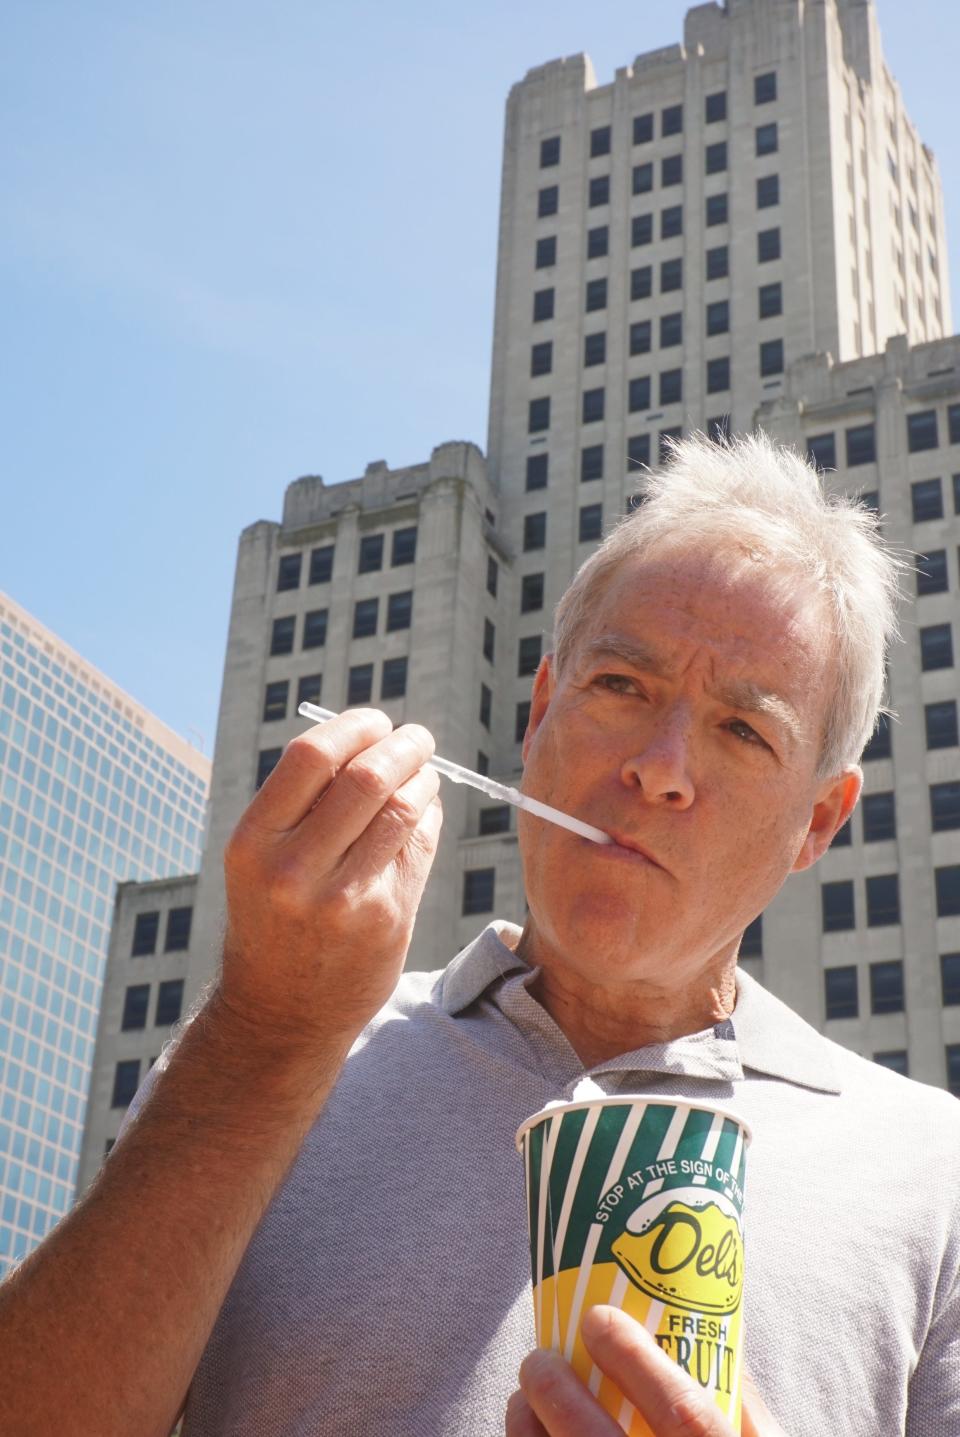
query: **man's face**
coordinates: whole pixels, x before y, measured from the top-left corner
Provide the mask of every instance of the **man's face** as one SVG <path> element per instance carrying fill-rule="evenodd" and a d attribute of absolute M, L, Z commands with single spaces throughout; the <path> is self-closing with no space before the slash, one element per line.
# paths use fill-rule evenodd
<path fill-rule="evenodd" d="M 655 862 L 621 846 L 601 846 L 522 812 L 519 819 L 527 898 L 540 962 L 561 962 L 600 983 L 702 971 L 712 958 L 730 955 L 745 926 L 764 908 L 791 870 L 807 867 L 819 857 L 859 795 L 859 769 L 826 783 L 815 781 L 824 716 L 832 683 L 832 663 L 821 615 L 812 600 L 775 593 L 763 567 L 744 558 L 693 551 L 650 560 L 626 559 L 613 574 L 560 679 L 546 657 L 537 673 L 524 749 L 524 791 L 643 849 Z"/>

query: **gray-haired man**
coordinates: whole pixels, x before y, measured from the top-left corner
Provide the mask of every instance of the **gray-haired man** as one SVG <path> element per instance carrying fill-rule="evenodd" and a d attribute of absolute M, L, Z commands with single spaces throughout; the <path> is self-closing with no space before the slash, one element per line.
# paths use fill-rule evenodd
<path fill-rule="evenodd" d="M 751 438 L 726 451 L 697 441 L 680 446 L 666 475 L 650 478 L 646 503 L 589 560 L 558 607 L 556 646 L 537 671 L 524 750 L 524 789 L 610 833 L 617 842 L 605 848 L 522 814 L 519 829 L 529 913 L 524 929 L 495 922 L 440 974 L 399 976 L 441 826 L 428 732 L 356 710 L 295 740 L 240 822 L 226 853 L 228 922 L 221 978 L 166 1059 L 90 1194 L 0 1290 L 0 1427 L 13 1433 L 164 1434 L 187 1397 L 187 1437 L 368 1433 L 421 1437 L 509 1432 L 515 1437 L 601 1437 L 615 1429 L 558 1357 L 542 1354 L 518 1367 L 533 1344 L 522 1179 L 511 1138 L 521 1120 L 589 1074 L 606 1090 L 734 1102 L 754 1130 L 747 1186 L 746 1362 L 773 1415 L 748 1396 L 744 1433 L 940 1435 L 960 1432 L 960 1109 L 949 1095 L 897 1077 L 829 1043 L 735 967 L 741 933 L 792 873 L 816 863 L 856 804 L 863 779 L 856 760 L 877 718 L 900 567 L 859 508 L 824 502 L 815 476 L 796 457 Z M 663 1437 L 729 1437 L 731 1430 L 676 1365 L 646 1347 L 636 1325 L 600 1310 L 587 1321 L 595 1354 Z"/>

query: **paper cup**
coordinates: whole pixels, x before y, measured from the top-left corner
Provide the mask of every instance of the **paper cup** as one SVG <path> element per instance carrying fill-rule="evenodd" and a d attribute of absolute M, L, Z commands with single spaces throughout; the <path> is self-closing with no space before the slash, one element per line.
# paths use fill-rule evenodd
<path fill-rule="evenodd" d="M 598 1400 L 631 1437 L 655 1437 L 647 1423 L 591 1360 L 580 1335 L 580 1318 L 592 1305 L 611 1304 L 633 1315 L 709 1395 L 739 1433 L 742 1387 L 743 1195 L 748 1127 L 733 1113 L 720 1107 L 622 1097 L 552 1104 L 522 1124 L 515 1139 L 525 1165 L 537 1345 L 561 1351 Z"/>

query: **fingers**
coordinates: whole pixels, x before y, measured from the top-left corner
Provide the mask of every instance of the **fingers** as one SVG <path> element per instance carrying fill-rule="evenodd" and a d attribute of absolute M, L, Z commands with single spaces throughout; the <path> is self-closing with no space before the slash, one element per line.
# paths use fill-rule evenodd
<path fill-rule="evenodd" d="M 640 1324 L 623 1312 L 609 1306 L 597 1306 L 584 1314 L 581 1330 L 585 1345 L 595 1361 L 641 1414 L 658 1437 L 734 1437 L 734 1429 L 704 1390 L 667 1356 Z"/>
<path fill-rule="evenodd" d="M 749 1373 L 744 1369 L 742 1373 L 743 1390 L 741 1428 L 742 1437 L 786 1437 L 783 1429 L 770 1412 Z"/>
<path fill-rule="evenodd" d="M 556 1352 L 538 1349 L 527 1356 L 520 1368 L 520 1385 L 522 1393 L 533 1413 L 550 1437 L 623 1437 L 621 1427 L 599 1405 L 562 1356 Z"/>
<path fill-rule="evenodd" d="M 516 1391 L 510 1398 L 507 1405 L 505 1431 L 507 1437 L 548 1437 L 546 1431 L 530 1407 L 522 1392 Z"/>
<path fill-rule="evenodd" d="M 353 844 L 342 865 L 341 872 L 344 883 L 348 884 L 355 878 L 364 878 L 372 872 L 381 872 L 402 852 L 410 839 L 417 835 L 420 841 L 415 850 L 420 855 L 428 851 L 432 858 L 434 845 L 424 842 L 425 835 L 421 830 L 421 823 L 437 796 L 440 785 L 440 775 L 434 769 L 423 767 L 405 782 L 388 798 L 379 812 Z M 428 825 L 428 832 L 432 832 L 438 818 L 442 821 L 442 807 Z"/>
<path fill-rule="evenodd" d="M 372 745 L 384 740 L 392 731 L 391 721 L 384 712 L 368 709 L 349 710 L 328 723 L 318 724 L 295 738 L 288 744 L 280 760 L 249 806 L 248 813 L 252 824 L 277 833 L 295 828 L 309 812 L 342 768 Z"/>

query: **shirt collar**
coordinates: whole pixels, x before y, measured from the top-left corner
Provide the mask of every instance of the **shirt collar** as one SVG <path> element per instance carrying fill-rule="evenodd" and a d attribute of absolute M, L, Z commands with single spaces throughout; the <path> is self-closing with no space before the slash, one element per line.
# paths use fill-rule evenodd
<path fill-rule="evenodd" d="M 744 1068 L 825 1093 L 840 1094 L 842 1087 L 833 1045 L 763 986 L 739 968 L 736 973 L 737 1001 L 731 1020 L 698 1034 L 633 1051 L 599 1066 L 609 1072 L 684 1070 L 689 1075 L 691 1059 L 696 1067 L 717 1068 L 716 1074 L 704 1070 L 703 1075 L 742 1077 Z M 496 984 L 498 992 L 492 996 L 514 1022 L 523 1017 L 523 1005 L 534 1002 L 527 989 L 534 970 L 513 951 L 522 929 L 498 919 L 466 946 L 440 975 L 433 993 L 439 1006 L 452 1017 L 460 1014 Z"/>

